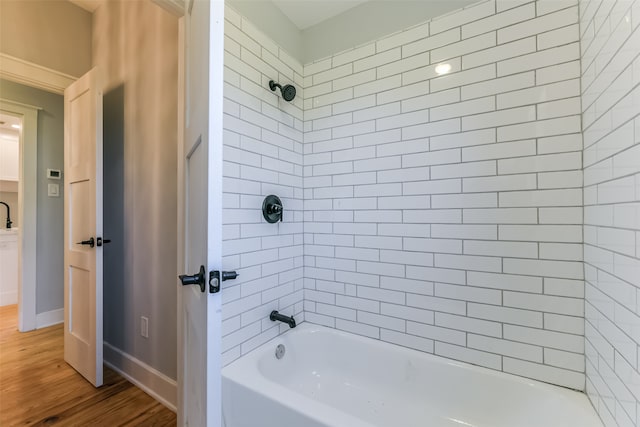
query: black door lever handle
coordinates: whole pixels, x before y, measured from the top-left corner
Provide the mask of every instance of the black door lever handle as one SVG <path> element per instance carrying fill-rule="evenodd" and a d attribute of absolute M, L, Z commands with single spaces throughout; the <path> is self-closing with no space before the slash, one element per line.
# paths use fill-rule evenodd
<path fill-rule="evenodd" d="M 78 242 L 75 244 L 87 245 L 92 248 L 95 246 L 95 241 L 93 237 L 89 238 L 91 239 L 80 241 L 82 242 Z M 97 245 L 100 246 L 100 245 L 101 244 Z"/>

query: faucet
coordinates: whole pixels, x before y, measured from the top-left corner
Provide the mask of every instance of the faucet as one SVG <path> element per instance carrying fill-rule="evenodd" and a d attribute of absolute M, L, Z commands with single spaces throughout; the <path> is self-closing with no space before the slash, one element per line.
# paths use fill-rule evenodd
<path fill-rule="evenodd" d="M 7 229 L 11 229 L 12 223 L 10 216 L 10 208 L 8 204 L 0 201 L 0 204 L 4 205 L 6 208 L 7 212 L 6 227 Z"/>
<path fill-rule="evenodd" d="M 294 328 L 296 327 L 296 323 L 295 319 L 291 316 L 287 316 L 280 314 L 278 311 L 274 310 L 270 313 L 270 317 L 269 317 L 271 321 L 279 321 L 288 324 L 290 328 Z"/>

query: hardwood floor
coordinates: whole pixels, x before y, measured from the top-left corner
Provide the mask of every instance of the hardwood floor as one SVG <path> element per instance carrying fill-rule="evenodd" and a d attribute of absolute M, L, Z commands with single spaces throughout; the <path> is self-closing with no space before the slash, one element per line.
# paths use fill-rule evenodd
<path fill-rule="evenodd" d="M 63 324 L 25 333 L 18 333 L 17 328 L 17 306 L 0 307 L 0 426 L 117 426 L 176 426 L 176 415 L 106 366 L 104 373 L 104 386 L 96 389 L 63 361 Z"/>

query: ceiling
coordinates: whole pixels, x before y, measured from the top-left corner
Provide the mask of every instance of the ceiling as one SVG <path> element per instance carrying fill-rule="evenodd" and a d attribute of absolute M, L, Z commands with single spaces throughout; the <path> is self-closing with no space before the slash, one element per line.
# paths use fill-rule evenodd
<path fill-rule="evenodd" d="M 304 30 L 328 19 L 338 15 L 352 8 L 371 0 L 273 0 L 273 2 L 296 26 L 299 30 Z"/>
<path fill-rule="evenodd" d="M 298 29 L 303 30 L 315 25 L 330 18 L 338 15 L 354 7 L 371 0 L 273 0 L 273 2 L 294 24 Z M 100 4 L 100 0 L 68 0 L 72 3 L 90 12 L 94 12 Z"/>

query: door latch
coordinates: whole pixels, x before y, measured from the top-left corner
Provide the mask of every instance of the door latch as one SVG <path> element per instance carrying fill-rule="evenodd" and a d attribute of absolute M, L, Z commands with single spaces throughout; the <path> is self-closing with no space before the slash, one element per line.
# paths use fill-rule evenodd
<path fill-rule="evenodd" d="M 110 243 L 112 241 L 109 239 L 104 239 L 100 237 L 97 237 L 96 246 L 100 247 L 104 244 Z"/>
<path fill-rule="evenodd" d="M 221 271 L 215 270 L 210 272 L 209 281 L 209 293 L 218 293 L 220 290 L 220 283 L 228 280 L 232 280 L 236 279 L 239 275 L 236 271 Z"/>

